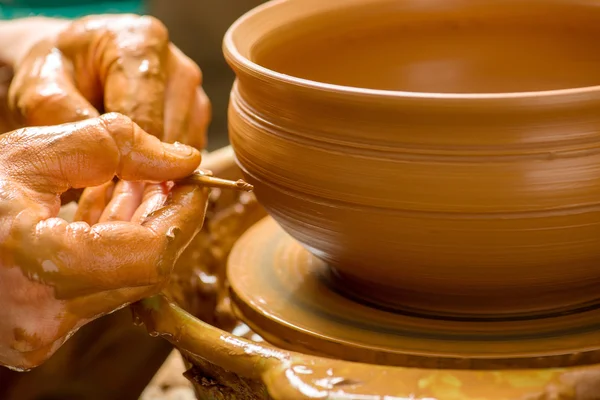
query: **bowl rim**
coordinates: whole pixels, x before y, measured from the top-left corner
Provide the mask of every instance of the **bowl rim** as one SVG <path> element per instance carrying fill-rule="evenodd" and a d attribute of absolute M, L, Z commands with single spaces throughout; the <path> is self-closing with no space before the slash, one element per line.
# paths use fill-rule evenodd
<path fill-rule="evenodd" d="M 375 98 L 390 99 L 403 99 L 458 100 L 478 100 L 503 101 L 510 100 L 541 99 L 550 100 L 551 98 L 581 96 L 587 97 L 600 94 L 600 85 L 571 88 L 536 91 L 485 93 L 452 93 L 418 92 L 363 88 L 326 83 L 297 77 L 272 70 L 257 63 L 244 56 L 239 50 L 233 37 L 236 30 L 252 18 L 268 9 L 280 6 L 281 4 L 297 0 L 271 0 L 252 9 L 241 16 L 229 27 L 224 36 L 223 43 L 223 50 L 226 60 L 235 64 L 241 69 L 264 77 L 274 81 L 298 87 L 324 92 Z"/>

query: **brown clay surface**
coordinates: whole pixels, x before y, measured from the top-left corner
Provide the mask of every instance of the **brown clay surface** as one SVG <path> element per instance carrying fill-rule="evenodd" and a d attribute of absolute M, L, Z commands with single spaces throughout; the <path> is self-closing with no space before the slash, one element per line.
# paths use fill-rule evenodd
<path fill-rule="evenodd" d="M 431 313 L 520 315 L 545 313 L 585 306 L 599 299 L 600 265 L 600 86 L 600 56 L 600 10 L 594 1 L 506 1 L 288 0 L 271 2 L 242 17 L 229 31 L 224 41 L 225 55 L 239 78 L 232 92 L 229 114 L 231 144 L 248 181 L 254 184 L 257 198 L 286 231 L 317 256 L 333 266 L 358 295 L 393 308 L 409 308 Z M 384 294 L 375 300 L 372 293 Z"/>
<path fill-rule="evenodd" d="M 502 370 L 489 371 L 447 370 L 389 367 L 339 361 L 280 350 L 265 344 L 253 342 L 233 335 L 197 320 L 160 295 L 135 306 L 136 311 L 150 332 L 162 336 L 175 345 L 194 366 L 185 374 L 191 379 L 199 393 L 205 394 L 205 398 L 294 400 L 317 399 L 390 400 L 598 400 L 600 391 L 597 384 L 600 374 L 598 366 L 555 369 Z"/>
<path fill-rule="evenodd" d="M 349 25 L 343 25 L 340 31 L 332 32 L 324 27 L 320 36 L 312 32 L 302 35 L 305 26 L 289 28 L 297 30 L 297 36 L 273 46 L 266 45 L 256 52 L 255 62 L 271 70 L 288 75 L 313 81 L 358 88 L 415 92 L 444 93 L 506 93 L 564 89 L 600 85 L 600 44 L 597 39 L 600 34 L 600 27 L 585 23 L 576 25 L 571 21 L 543 21 L 541 25 L 532 20 L 515 17 L 484 21 L 468 16 L 453 16 L 419 23 L 406 21 L 389 26 L 375 27 L 367 31 L 359 25 L 357 29 L 345 30 Z M 330 24 L 340 23 L 334 19 Z"/>

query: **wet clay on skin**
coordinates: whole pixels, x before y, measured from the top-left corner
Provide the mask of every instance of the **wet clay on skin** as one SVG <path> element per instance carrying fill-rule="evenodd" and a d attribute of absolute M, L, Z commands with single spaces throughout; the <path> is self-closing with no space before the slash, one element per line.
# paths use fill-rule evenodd
<path fill-rule="evenodd" d="M 257 198 L 288 233 L 334 270 L 342 290 L 390 309 L 459 316 L 498 314 L 513 318 L 545 315 L 595 303 L 600 275 L 600 87 L 580 88 L 600 84 L 599 11 L 593 2 L 539 1 L 422 1 L 363 0 L 299 3 L 289 0 L 248 14 L 232 27 L 225 40 L 225 55 L 238 77 L 232 92 L 229 115 L 231 143 L 247 179 L 255 186 Z"/>

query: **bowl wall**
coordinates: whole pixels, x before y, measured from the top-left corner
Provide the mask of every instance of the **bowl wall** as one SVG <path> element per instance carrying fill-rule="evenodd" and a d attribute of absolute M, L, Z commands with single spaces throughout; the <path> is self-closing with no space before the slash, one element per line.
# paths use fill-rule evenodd
<path fill-rule="evenodd" d="M 571 306 L 597 298 L 593 286 L 600 278 L 600 88 L 591 85 L 600 84 L 600 30 L 600 8 L 592 2 L 550 1 L 493 1 L 301 0 L 274 1 L 245 15 L 229 30 L 224 43 L 225 56 L 239 77 L 233 89 L 229 112 L 230 138 L 238 161 L 267 211 L 293 236 L 349 280 L 385 287 L 381 292 L 412 307 L 476 309 L 480 311 Z"/>

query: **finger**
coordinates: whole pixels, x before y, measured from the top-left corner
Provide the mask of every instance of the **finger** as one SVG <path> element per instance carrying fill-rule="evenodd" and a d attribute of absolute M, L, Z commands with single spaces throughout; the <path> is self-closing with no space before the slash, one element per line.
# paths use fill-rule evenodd
<path fill-rule="evenodd" d="M 113 181 L 109 181 L 102 185 L 93 187 L 86 188 L 83 193 L 79 201 L 77 210 L 75 214 L 74 221 L 81 221 L 93 226 L 99 221 L 104 209 L 112 197 L 112 193 L 115 185 Z"/>
<path fill-rule="evenodd" d="M 142 201 L 144 186 L 144 182 L 136 182 L 124 181 L 120 180 L 116 185 L 112 198 L 104 210 L 98 222 L 123 221 L 129 221 Z"/>
<path fill-rule="evenodd" d="M 201 83 L 201 72 L 197 65 L 172 44 L 169 49 L 168 64 L 168 82 L 165 94 L 165 130 L 164 141 L 171 143 L 177 141 L 184 143 L 185 138 L 182 137 L 187 133 L 190 117 L 190 105 L 193 103 L 196 89 Z"/>
<path fill-rule="evenodd" d="M 8 100 L 10 110 L 23 125 L 28 126 L 53 125 L 82 120 L 99 115 L 98 111 L 80 94 L 76 87 L 67 63 L 62 53 L 48 42 L 42 42 L 33 47 L 21 62 L 16 71 L 15 76 L 9 90 Z"/>
<path fill-rule="evenodd" d="M 149 214 L 160 209 L 165 203 L 167 199 L 169 191 L 168 184 L 166 183 L 162 183 L 160 184 L 150 184 L 146 186 L 142 203 L 135 212 L 131 219 L 131 222 L 141 224 Z"/>
<path fill-rule="evenodd" d="M 73 24 L 71 29 L 61 34 L 58 41 L 60 49 L 73 58 L 79 53 L 89 54 L 91 63 L 96 70 L 104 91 L 104 106 L 106 112 L 117 112 L 127 115 L 146 131 L 158 137 L 163 136 L 164 102 L 169 39 L 166 27 L 157 19 L 147 16 L 115 16 L 110 20 L 95 18 L 87 18 Z"/>
<path fill-rule="evenodd" d="M 55 284 L 57 299 L 66 299 L 102 291 L 132 287 L 159 285 L 163 284 L 170 274 L 177 259 L 202 226 L 207 205 L 208 189 L 193 185 L 185 185 L 173 187 L 165 205 L 148 216 L 144 222 L 140 225 L 129 222 L 118 222 L 100 223 L 91 227 L 81 222 L 69 224 L 56 218 L 39 221 L 34 228 L 19 225 L 24 243 L 40 250 L 34 255 L 37 260 L 44 259 L 46 268 L 42 269 L 37 262 L 20 261 L 25 273 L 36 273 L 43 281 Z"/>
<path fill-rule="evenodd" d="M 154 285 L 150 286 L 119 289 L 95 293 L 75 298 L 68 303 L 67 310 L 70 315 L 71 323 L 76 327 L 82 326 L 94 319 L 115 311 L 125 306 L 154 295 L 160 291 L 160 285 Z"/>
<path fill-rule="evenodd" d="M 206 128 L 210 119 L 210 103 L 204 91 L 199 87 L 203 81 L 201 71 L 195 63 L 181 52 L 177 47 L 171 44 L 168 65 L 168 83 L 165 96 L 165 132 L 164 141 L 171 142 L 179 141 L 191 145 L 190 140 L 199 145 L 198 149 L 202 149 L 204 141 L 197 138 L 204 138 Z"/>
<path fill-rule="evenodd" d="M 211 104 L 207 96 L 202 88 L 198 88 L 193 106 L 193 111 L 191 114 L 191 120 L 188 128 L 187 139 L 184 143 L 198 149 L 205 149 L 207 139 L 206 134 L 208 126 L 211 120 Z"/>
<path fill-rule="evenodd" d="M 14 179 L 33 189 L 46 193 L 62 193 L 71 188 L 79 188 L 99 185 L 110 180 L 116 175 L 123 180 L 159 182 L 184 178 L 192 173 L 198 167 L 200 160 L 200 152 L 190 147 L 179 144 L 167 144 L 144 132 L 128 118 L 112 112 L 101 117 L 75 123 L 49 127 L 28 128 L 6 134 L 0 137 L 0 145 L 8 150 L 0 156 L 7 168 L 7 173 Z"/>

